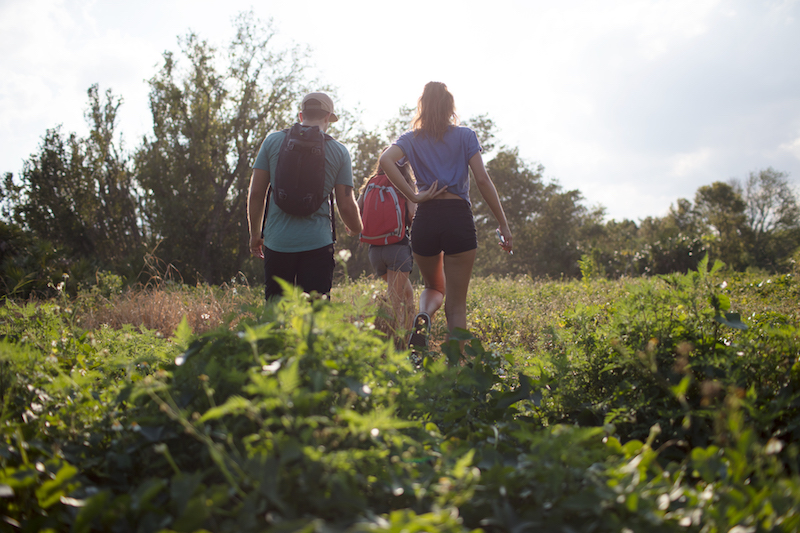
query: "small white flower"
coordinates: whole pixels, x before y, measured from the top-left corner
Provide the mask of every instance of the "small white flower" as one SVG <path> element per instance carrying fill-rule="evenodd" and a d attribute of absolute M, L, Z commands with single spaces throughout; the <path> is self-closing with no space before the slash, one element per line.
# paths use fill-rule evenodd
<path fill-rule="evenodd" d="M 766 454 L 773 455 L 778 453 L 782 450 L 784 445 L 779 439 L 771 438 L 766 445 L 764 450 Z"/>
<path fill-rule="evenodd" d="M 268 365 L 263 365 L 262 368 L 262 373 L 267 374 L 273 374 L 279 370 L 281 366 L 281 362 L 279 361 L 274 361 L 274 362 Z"/>
<path fill-rule="evenodd" d="M 370 433 L 372 437 L 378 437 L 380 433 L 380 430 L 377 428 L 373 428 Z"/>
<path fill-rule="evenodd" d="M 346 262 L 351 258 L 352 254 L 352 252 L 348 249 L 342 249 L 344 250 L 340 250 L 338 254 L 340 259 L 345 262 Z"/>

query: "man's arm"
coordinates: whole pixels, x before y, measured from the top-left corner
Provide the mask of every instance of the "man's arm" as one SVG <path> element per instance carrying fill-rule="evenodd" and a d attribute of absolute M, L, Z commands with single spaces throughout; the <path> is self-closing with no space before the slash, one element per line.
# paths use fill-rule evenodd
<path fill-rule="evenodd" d="M 335 194 L 336 204 L 340 215 L 346 227 L 348 233 L 354 234 L 358 234 L 362 232 L 363 228 L 360 212 L 354 196 L 353 187 L 336 183 L 335 188 Z"/>
<path fill-rule="evenodd" d="M 269 171 L 255 168 L 252 174 L 248 194 L 247 213 L 250 238 L 250 251 L 253 256 L 263 258 L 263 239 L 262 230 L 267 190 L 270 182 Z"/>

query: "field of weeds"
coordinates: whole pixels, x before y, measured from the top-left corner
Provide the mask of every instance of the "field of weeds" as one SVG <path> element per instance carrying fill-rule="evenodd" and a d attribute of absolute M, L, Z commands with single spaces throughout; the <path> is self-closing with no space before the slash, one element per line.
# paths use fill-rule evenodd
<path fill-rule="evenodd" d="M 434 317 L 432 349 L 420 366 L 412 364 L 402 346 L 403 332 L 393 332 L 386 319 L 383 284 L 368 277 L 336 286 L 329 303 L 293 294 L 267 307 L 259 287 L 159 285 L 125 290 L 111 277 L 77 295 L 36 302 L 5 302 L 0 311 L 0 524 L 12 531 L 515 531 L 796 531 L 800 526 L 800 384 L 800 286 L 795 275 L 728 274 L 703 262 L 698 272 L 647 279 L 553 282 L 524 279 L 474 279 L 469 296 L 469 329 L 446 339 L 443 316 Z"/>

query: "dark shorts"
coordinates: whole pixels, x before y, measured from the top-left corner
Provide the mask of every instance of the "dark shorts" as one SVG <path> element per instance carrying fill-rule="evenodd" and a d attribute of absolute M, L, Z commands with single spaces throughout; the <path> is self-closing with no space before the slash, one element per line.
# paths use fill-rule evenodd
<path fill-rule="evenodd" d="M 475 226 L 470 205 L 465 200 L 430 200 L 419 204 L 411 227 L 411 240 L 413 252 L 422 256 L 433 256 L 443 252 L 448 255 L 456 254 L 472 250 L 477 248 L 477 239 Z"/>
<path fill-rule="evenodd" d="M 320 294 L 328 295 L 331 291 L 335 264 L 333 256 L 334 248 L 332 244 L 321 248 L 304 252 L 288 253 L 279 252 L 265 248 L 264 252 L 265 256 L 264 264 L 265 272 L 265 295 L 267 300 L 275 296 L 283 296 L 281 286 L 273 279 L 277 277 L 302 288 L 305 293 L 315 291 Z"/>
<path fill-rule="evenodd" d="M 411 272 L 413 264 L 413 259 L 410 245 L 397 243 L 388 245 L 371 245 L 369 249 L 369 256 L 370 262 L 377 275 L 382 276 L 386 274 L 388 270 L 404 272 Z"/>

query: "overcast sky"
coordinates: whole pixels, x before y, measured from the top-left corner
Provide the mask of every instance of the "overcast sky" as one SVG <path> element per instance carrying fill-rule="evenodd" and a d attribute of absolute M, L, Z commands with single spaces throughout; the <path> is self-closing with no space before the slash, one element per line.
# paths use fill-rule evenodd
<path fill-rule="evenodd" d="M 178 51 L 177 38 L 191 30 L 219 46 L 231 40 L 234 15 L 250 9 L 263 20 L 272 18 L 282 44 L 308 45 L 319 81 L 337 88 L 337 105 L 358 113 L 367 127 L 375 127 L 396 116 L 401 105 L 414 106 L 426 81 L 435 80 L 448 84 L 463 119 L 485 113 L 497 123 L 499 144 L 517 148 L 527 163 L 544 165 L 546 178 L 582 192 L 588 206 L 603 205 L 609 218 L 638 220 L 648 216 L 663 216 L 678 198 L 693 198 L 698 186 L 738 178 L 769 166 L 788 173 L 796 190 L 800 189 L 800 0 L 767 1 L 671 0 L 544 1 L 540 0 L 409 0 L 393 3 L 368 0 L 239 1 L 174 0 L 104 1 L 72 0 L 0 0 L 0 172 L 20 173 L 23 161 L 36 151 L 46 130 L 60 124 L 65 132 L 85 133 L 86 90 L 94 83 L 123 97 L 119 128 L 129 149 L 151 128 L 146 81 L 157 72 L 164 50 Z"/>

